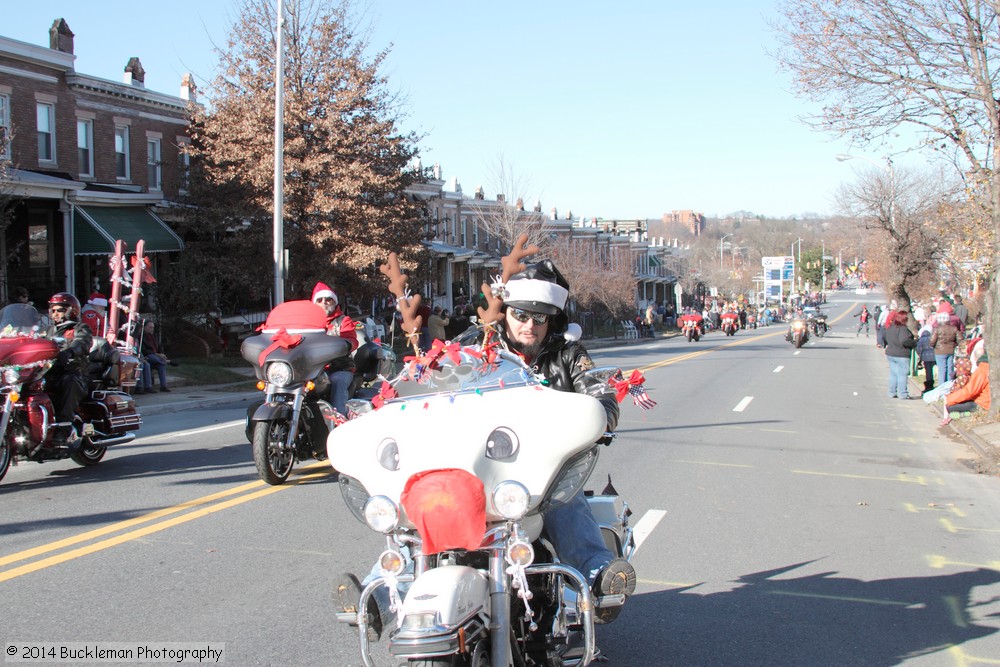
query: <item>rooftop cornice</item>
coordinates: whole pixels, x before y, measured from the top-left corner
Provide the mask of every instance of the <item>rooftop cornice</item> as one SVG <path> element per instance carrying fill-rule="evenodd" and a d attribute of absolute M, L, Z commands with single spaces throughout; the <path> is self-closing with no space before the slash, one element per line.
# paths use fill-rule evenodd
<path fill-rule="evenodd" d="M 66 75 L 67 83 L 70 87 L 119 98 L 124 98 L 162 108 L 168 108 L 178 113 L 187 113 L 188 101 L 176 96 L 172 96 L 131 85 L 73 72 Z"/>
<path fill-rule="evenodd" d="M 0 55 L 9 57 L 26 62 L 66 72 L 73 71 L 76 57 L 74 54 L 66 53 L 45 47 L 5 37 L 0 37 Z"/>

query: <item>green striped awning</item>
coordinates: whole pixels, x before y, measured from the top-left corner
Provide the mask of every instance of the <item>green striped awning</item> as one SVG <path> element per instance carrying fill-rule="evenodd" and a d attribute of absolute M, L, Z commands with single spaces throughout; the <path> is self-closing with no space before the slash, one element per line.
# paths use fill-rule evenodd
<path fill-rule="evenodd" d="M 148 208 L 140 206 L 74 206 L 74 255 L 107 255 L 114 251 L 116 240 L 124 240 L 130 250 L 135 250 L 138 240 L 144 240 L 144 253 L 171 252 L 183 250 L 183 240 Z"/>

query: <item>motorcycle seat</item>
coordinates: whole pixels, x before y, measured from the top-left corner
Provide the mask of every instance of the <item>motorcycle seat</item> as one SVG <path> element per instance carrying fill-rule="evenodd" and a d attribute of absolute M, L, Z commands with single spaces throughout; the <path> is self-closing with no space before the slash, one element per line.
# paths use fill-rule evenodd
<path fill-rule="evenodd" d="M 99 385 L 95 388 L 108 388 L 117 386 L 120 380 L 119 369 L 121 354 L 117 348 L 111 345 L 105 339 L 99 339 L 95 344 L 89 355 L 87 370 L 87 374 L 92 384 Z"/>

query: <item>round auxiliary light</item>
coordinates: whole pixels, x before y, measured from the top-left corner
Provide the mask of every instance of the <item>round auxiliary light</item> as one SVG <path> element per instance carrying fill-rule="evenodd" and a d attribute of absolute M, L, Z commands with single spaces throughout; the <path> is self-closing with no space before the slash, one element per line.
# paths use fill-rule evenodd
<path fill-rule="evenodd" d="M 399 515 L 397 507 L 388 497 L 379 495 L 369 498 L 364 507 L 364 518 L 369 527 L 376 531 L 383 533 L 388 533 L 397 527 Z"/>
<path fill-rule="evenodd" d="M 527 512 L 531 496 L 525 486 L 515 481 L 508 480 L 498 483 L 494 489 L 492 496 L 493 505 L 498 514 L 509 520 L 517 520 L 524 516 Z"/>

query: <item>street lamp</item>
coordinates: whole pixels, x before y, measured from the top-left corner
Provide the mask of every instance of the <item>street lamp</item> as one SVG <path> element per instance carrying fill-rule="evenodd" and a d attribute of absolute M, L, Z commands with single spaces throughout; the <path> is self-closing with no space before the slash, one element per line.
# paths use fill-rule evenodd
<path fill-rule="evenodd" d="M 896 199 L 896 191 L 894 169 L 891 157 L 885 157 L 886 163 L 887 164 L 883 165 L 868 157 L 862 155 L 836 154 L 836 159 L 841 162 L 853 159 L 861 159 L 887 172 L 889 176 L 890 195 L 889 206 L 889 223 L 890 229 L 895 229 L 895 216 L 894 212 Z"/>
<path fill-rule="evenodd" d="M 723 242 L 725 239 L 735 235 L 731 233 L 724 236 L 720 239 L 720 269 L 724 269 L 724 257 Z"/>

